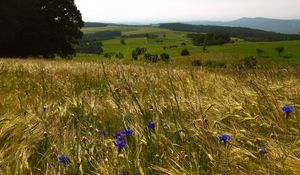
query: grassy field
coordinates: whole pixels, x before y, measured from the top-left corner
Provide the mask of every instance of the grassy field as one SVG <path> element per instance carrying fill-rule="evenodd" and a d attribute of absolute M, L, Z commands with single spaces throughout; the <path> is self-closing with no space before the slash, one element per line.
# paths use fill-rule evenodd
<path fill-rule="evenodd" d="M 172 57 L 176 59 L 184 59 L 184 57 L 180 57 L 182 49 L 188 49 L 191 55 L 197 58 L 201 57 L 202 47 L 197 47 L 192 44 L 191 40 L 186 37 L 187 32 L 182 32 L 172 31 L 167 29 L 163 29 L 156 27 L 135 27 L 113 26 L 107 26 L 109 27 L 89 28 L 84 28 L 83 32 L 87 34 L 105 30 L 120 31 L 122 32 L 122 35 L 141 34 L 149 33 L 150 34 L 156 34 L 160 37 L 156 39 L 138 38 L 129 38 L 125 39 L 126 45 L 121 45 L 120 39 L 116 39 L 108 40 L 103 41 L 103 46 L 104 52 L 120 52 L 124 54 L 126 58 L 131 58 L 131 54 L 134 49 L 138 47 L 143 47 L 147 48 L 149 53 L 155 54 L 168 53 Z M 227 57 L 238 57 L 242 58 L 246 56 L 256 56 L 258 59 L 263 60 L 271 58 L 276 62 L 282 64 L 288 63 L 291 64 L 300 64 L 300 41 L 293 41 L 271 42 L 247 42 L 239 41 L 233 44 L 227 44 L 223 46 L 210 46 L 206 48 L 213 56 L 215 53 L 219 55 L 223 54 Z M 275 50 L 275 48 L 281 46 L 286 49 L 281 57 Z M 257 48 L 263 49 L 266 52 L 259 57 L 256 51 Z M 177 44 L 178 48 L 166 49 L 165 51 L 164 47 L 169 47 Z M 163 43 L 158 43 L 156 42 L 158 39 L 163 40 Z M 185 42 L 188 45 L 180 45 Z"/>
<path fill-rule="evenodd" d="M 83 28 L 82 30 L 84 34 L 92 34 L 101 31 L 108 31 L 106 30 L 113 31 L 121 31 L 123 35 L 141 34 L 147 33 L 158 34 L 162 34 L 167 33 L 165 34 L 173 33 L 175 33 L 174 32 L 167 29 L 164 29 L 156 27 L 144 27 L 126 26 L 109 26 L 105 27 L 95 27 Z"/>
<path fill-rule="evenodd" d="M 300 171 L 300 70 L 294 67 L 242 70 L 230 68 L 224 69 L 198 69 L 191 67 L 156 66 L 152 64 L 124 64 L 120 61 L 89 62 L 67 61 L 11 60 L 1 59 L 0 65 L 0 174 L 11 175 L 22 174 L 64 174 L 68 175 L 85 174 L 118 175 L 124 172 L 130 175 L 185 175 L 208 174 L 234 174 L 238 175 L 249 174 L 275 174 L 298 175 Z M 291 113 L 285 114 L 282 109 L 286 104 L 294 107 Z M 225 134 L 230 135 L 230 140 L 222 142 L 218 137 Z M 118 143 L 115 136 L 122 129 L 129 130 L 125 134 L 121 134 Z M 153 122 L 155 126 L 146 127 L 149 122 Z"/>

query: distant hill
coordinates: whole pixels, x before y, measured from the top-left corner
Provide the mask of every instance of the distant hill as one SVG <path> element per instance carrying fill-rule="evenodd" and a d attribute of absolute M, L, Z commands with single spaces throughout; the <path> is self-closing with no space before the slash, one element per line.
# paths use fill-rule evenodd
<path fill-rule="evenodd" d="M 105 27 L 109 25 L 110 24 L 104 23 L 90 22 L 85 22 L 84 27 Z"/>
<path fill-rule="evenodd" d="M 225 22 L 215 21 L 199 21 L 187 22 L 190 24 L 195 24 L 200 25 L 198 24 L 207 25 L 227 26 L 236 27 L 244 27 L 269 31 L 280 33 L 293 34 L 297 34 L 300 28 L 300 20 L 284 20 L 280 19 L 260 18 L 242 18 L 237 20 Z"/>
<path fill-rule="evenodd" d="M 253 41 L 257 42 L 262 41 L 274 41 L 295 40 L 299 40 L 300 36 L 296 34 L 283 34 L 274 32 L 270 32 L 261 30 L 242 27 L 231 27 L 223 26 L 201 25 L 195 25 L 179 23 L 166 23 L 164 24 L 160 24 L 159 28 L 164 28 L 176 31 L 194 32 L 197 33 L 214 33 L 227 34 L 232 37 L 242 38 L 243 39 L 247 41 Z"/>

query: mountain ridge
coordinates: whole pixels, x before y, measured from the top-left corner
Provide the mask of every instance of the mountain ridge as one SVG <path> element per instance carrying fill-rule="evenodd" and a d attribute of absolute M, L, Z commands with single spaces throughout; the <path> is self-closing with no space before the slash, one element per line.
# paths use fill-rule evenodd
<path fill-rule="evenodd" d="M 300 28 L 300 20 L 298 19 L 276 19 L 260 17 L 252 18 L 246 17 L 244 17 L 239 19 L 231 21 L 191 21 L 186 23 L 191 24 L 200 25 L 198 24 L 205 25 L 225 26 L 234 27 L 244 27 L 261 30 L 287 34 L 296 34 L 299 32 Z"/>

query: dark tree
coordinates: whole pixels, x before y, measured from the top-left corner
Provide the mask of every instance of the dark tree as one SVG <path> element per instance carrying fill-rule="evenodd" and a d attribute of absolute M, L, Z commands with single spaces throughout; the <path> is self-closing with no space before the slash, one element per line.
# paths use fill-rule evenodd
<path fill-rule="evenodd" d="M 259 56 L 261 56 L 261 53 L 262 55 L 265 51 L 259 48 L 256 49 L 256 50 Z"/>
<path fill-rule="evenodd" d="M 121 45 L 126 45 L 126 43 L 124 39 L 122 38 L 120 41 Z"/>
<path fill-rule="evenodd" d="M 139 56 L 136 50 L 133 50 L 132 52 L 132 56 L 133 60 L 138 60 L 138 56 Z"/>
<path fill-rule="evenodd" d="M 116 58 L 123 59 L 124 58 L 124 54 L 120 52 L 116 54 Z"/>
<path fill-rule="evenodd" d="M 258 63 L 256 58 L 252 56 L 248 56 L 246 57 L 242 60 L 243 64 L 243 67 L 252 69 L 256 68 L 257 64 Z"/>
<path fill-rule="evenodd" d="M 161 53 L 163 54 L 160 54 L 160 59 L 165 62 L 169 62 L 170 61 L 170 57 L 169 54 L 165 53 Z"/>
<path fill-rule="evenodd" d="M 181 53 L 181 56 L 188 56 L 189 55 L 189 51 L 187 49 L 183 49 Z"/>
<path fill-rule="evenodd" d="M 146 53 L 144 56 L 145 61 L 148 61 L 153 63 L 157 63 L 158 61 L 158 55 L 156 54 L 152 54 Z"/>
<path fill-rule="evenodd" d="M 103 55 L 105 58 L 109 58 L 110 59 L 116 56 L 116 53 L 114 52 L 106 52 L 108 53 L 104 53 Z"/>
<path fill-rule="evenodd" d="M 208 51 L 207 48 L 207 44 L 205 40 L 202 47 L 202 52 L 205 53 L 209 52 Z"/>
<path fill-rule="evenodd" d="M 202 61 L 198 59 L 194 60 L 192 62 L 193 67 L 194 66 L 202 66 Z"/>
<path fill-rule="evenodd" d="M 284 47 L 278 47 L 274 49 L 278 52 L 278 54 L 281 58 L 281 55 L 284 51 Z"/>
<path fill-rule="evenodd" d="M 27 57 L 31 56 L 38 57 L 42 56 L 48 58 L 54 57 L 57 54 L 62 57 L 67 57 L 76 53 L 72 46 L 74 44 L 82 37 L 82 33 L 79 29 L 84 25 L 80 12 L 75 5 L 74 0 L 0 0 L 0 56 L 5 57 Z"/>
<path fill-rule="evenodd" d="M 145 54 L 147 52 L 147 48 L 136 48 L 132 53 L 132 57 L 135 61 L 136 60 L 140 57 L 138 56 Z"/>

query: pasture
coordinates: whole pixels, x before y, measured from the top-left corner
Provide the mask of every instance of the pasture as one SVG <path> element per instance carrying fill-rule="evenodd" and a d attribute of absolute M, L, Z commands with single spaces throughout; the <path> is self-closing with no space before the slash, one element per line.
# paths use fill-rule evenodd
<path fill-rule="evenodd" d="M 296 175 L 300 174 L 300 76 L 300 70 L 294 67 L 286 67 L 282 69 L 275 67 L 252 69 L 211 69 L 187 67 L 175 67 L 171 65 L 156 66 L 150 63 L 126 64 L 119 60 L 102 60 L 102 62 L 69 61 L 17 60 L 0 59 L 0 174 L 14 175 L 19 174 L 73 174 L 94 174 L 109 175 L 125 173 L 131 175 L 163 175 L 230 174 L 283 174 Z M 281 109 L 285 106 L 292 106 L 292 111 L 286 112 Z"/>
<path fill-rule="evenodd" d="M 207 53 L 203 54 L 202 47 L 194 46 L 191 40 L 185 36 L 191 32 L 184 32 L 172 31 L 167 29 L 163 29 L 156 26 L 149 27 L 123 26 L 106 26 L 108 27 L 84 28 L 83 29 L 84 34 L 94 33 L 98 31 L 103 31 L 107 30 L 116 31 L 121 31 L 122 35 L 145 34 L 155 34 L 159 36 L 158 38 L 146 38 L 142 37 L 138 38 L 125 38 L 124 40 L 126 44 L 124 45 L 121 44 L 120 38 L 102 41 L 104 52 L 120 52 L 124 54 L 125 58 L 130 59 L 133 50 L 138 47 L 143 47 L 147 48 L 149 53 L 155 54 L 168 53 L 172 58 L 179 59 L 185 59 L 185 57 L 181 57 L 181 51 L 187 48 L 191 56 L 201 59 L 201 55 L 207 55 Z M 262 61 L 267 60 L 272 60 L 280 64 L 300 64 L 300 41 L 290 41 L 268 42 L 245 42 L 235 38 L 236 42 L 232 44 L 227 44 L 220 46 L 207 46 L 207 51 L 211 56 L 223 54 L 223 57 L 237 57 L 242 58 L 246 56 L 255 56 L 257 59 Z M 280 56 L 275 49 L 277 47 L 285 47 L 282 56 Z M 256 49 L 261 49 L 265 52 L 259 56 Z M 174 48 L 168 48 L 171 46 L 178 46 Z M 161 40 L 163 42 L 157 42 L 157 40 Z M 163 48 L 167 46 L 167 50 Z"/>

